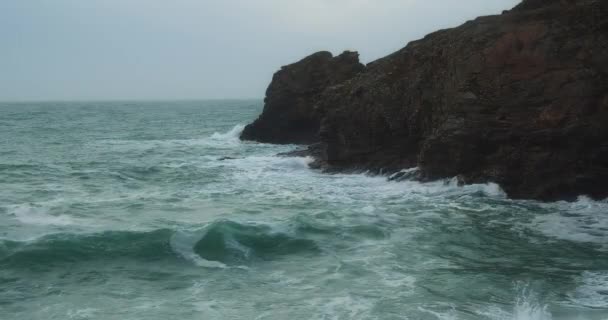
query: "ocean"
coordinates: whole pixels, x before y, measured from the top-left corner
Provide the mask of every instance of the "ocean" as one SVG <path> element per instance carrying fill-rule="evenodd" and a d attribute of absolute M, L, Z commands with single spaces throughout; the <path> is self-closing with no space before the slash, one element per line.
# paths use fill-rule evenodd
<path fill-rule="evenodd" d="M 387 177 L 361 174 L 326 174 L 307 168 L 311 159 L 275 156 L 296 147 L 238 141 L 243 126 L 257 117 L 264 103 L 258 100 L 227 101 L 16 103 L 0 103 L 0 320 L 103 319 L 147 320 L 164 319 L 271 319 L 550 320 L 608 320 L 608 202 L 579 197 L 579 201 L 547 203 L 507 199 L 499 186 L 492 184 L 459 187 L 453 179 L 429 183 L 388 181 Z"/>

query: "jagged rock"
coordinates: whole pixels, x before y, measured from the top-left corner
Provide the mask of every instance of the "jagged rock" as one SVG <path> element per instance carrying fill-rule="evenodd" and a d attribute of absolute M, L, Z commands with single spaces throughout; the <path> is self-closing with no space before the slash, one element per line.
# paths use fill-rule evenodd
<path fill-rule="evenodd" d="M 260 117 L 253 123 L 246 126 L 240 139 L 279 144 L 307 144 L 319 141 L 318 133 L 321 119 L 323 112 L 317 108 L 317 101 L 319 94 L 329 87 L 337 85 L 351 78 L 364 69 L 363 65 L 359 62 L 358 53 L 347 51 L 336 57 L 329 52 L 318 52 L 296 63 L 284 67 L 274 75 L 271 83 L 267 90 L 264 109 Z"/>
<path fill-rule="evenodd" d="M 321 142 L 302 147 L 297 148 L 291 151 L 277 154 L 277 156 L 286 157 L 312 157 L 318 159 L 324 158 L 324 151 L 325 147 Z"/>
<path fill-rule="evenodd" d="M 323 122 L 322 135 L 327 147 L 327 164 L 340 167 L 397 168 L 419 166 L 423 177 L 427 180 L 458 176 L 466 183 L 494 181 L 499 183 L 511 197 L 549 200 L 570 199 L 582 193 L 598 198 L 608 196 L 608 1 L 566 1 L 528 0 L 503 15 L 478 18 L 459 27 L 434 33 L 385 58 L 368 65 L 366 71 L 337 91 L 331 93 L 323 100 L 334 106 Z"/>
<path fill-rule="evenodd" d="M 512 198 L 528 198 L 545 200 L 572 199 L 582 194 L 597 198 L 608 197 L 608 0 L 526 0 L 513 9 L 500 15 L 481 17 L 454 28 L 433 33 L 384 58 L 368 64 L 364 71 L 337 86 L 327 87 L 316 99 L 317 109 L 323 110 L 319 133 L 325 149 L 317 163 L 332 170 L 370 169 L 396 172 L 404 168 L 420 167 L 419 177 L 424 180 L 457 177 L 463 183 L 498 182 Z M 277 107 L 275 116 L 280 117 L 280 111 Z"/>

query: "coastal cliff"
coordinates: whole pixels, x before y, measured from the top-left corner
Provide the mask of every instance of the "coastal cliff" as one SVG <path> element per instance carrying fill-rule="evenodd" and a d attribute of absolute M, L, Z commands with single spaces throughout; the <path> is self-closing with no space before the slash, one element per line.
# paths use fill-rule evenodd
<path fill-rule="evenodd" d="M 600 0 L 525 0 L 513 9 L 496 16 L 479 17 L 456 28 L 438 31 L 411 43 L 401 50 L 365 66 L 359 64 L 356 53 L 348 52 L 336 58 L 327 53 L 318 53 L 278 72 L 268 88 L 263 115 L 244 131 L 242 139 L 276 143 L 308 144 L 320 141 L 315 147 L 318 166 L 331 170 L 366 170 L 393 172 L 418 166 L 417 178 L 423 181 L 454 177 L 463 183 L 497 182 L 510 197 L 546 200 L 573 199 L 580 194 L 602 199 L 608 196 L 608 2 Z"/>
<path fill-rule="evenodd" d="M 356 75 L 365 68 L 359 61 L 359 55 L 355 52 L 345 52 L 334 58 L 330 52 L 323 51 L 311 55 L 296 63 L 284 67 L 274 74 L 272 81 L 266 92 L 265 104 L 263 112 L 255 122 L 246 126 L 240 138 L 246 140 L 279 144 L 307 144 L 316 142 L 320 139 L 318 133 L 323 115 L 317 107 L 317 103 L 320 94 L 330 87 L 340 84 Z"/>

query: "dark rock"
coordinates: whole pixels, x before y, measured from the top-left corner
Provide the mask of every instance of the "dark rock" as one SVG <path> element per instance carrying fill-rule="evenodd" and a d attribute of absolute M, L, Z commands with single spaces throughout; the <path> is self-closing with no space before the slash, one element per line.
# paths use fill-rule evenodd
<path fill-rule="evenodd" d="M 605 147 L 608 143 L 608 1 L 568 1 L 528 0 L 503 15 L 478 18 L 459 27 L 434 33 L 385 58 L 367 65 L 366 71 L 338 90 L 327 94 L 323 101 L 334 106 L 323 121 L 322 135 L 327 147 L 327 165 L 342 167 L 393 168 L 420 166 L 422 179 L 429 180 L 458 176 L 466 183 L 497 181 L 511 197 L 548 200 L 571 199 L 583 193 L 597 198 L 608 197 L 608 170 Z"/>
<path fill-rule="evenodd" d="M 308 113 L 302 119 L 321 119 L 319 132 L 324 150 L 317 162 L 319 166 L 332 170 L 368 169 L 373 171 L 396 172 L 404 168 L 420 167 L 419 179 L 427 180 L 456 177 L 463 183 L 498 182 L 512 198 L 528 198 L 545 200 L 574 199 L 579 195 L 588 195 L 594 198 L 608 198 L 608 0 L 526 0 L 513 9 L 500 15 L 481 17 L 455 28 L 433 33 L 384 58 L 368 64 L 364 71 L 337 86 L 328 86 L 320 93 L 315 93 L 316 112 Z M 281 131 L 267 132 L 279 141 L 282 133 L 291 131 L 286 128 Z M 281 113 L 278 108 L 264 112 L 279 117 Z"/>
<path fill-rule="evenodd" d="M 300 147 L 292 151 L 283 153 L 280 153 L 276 156 L 289 157 L 312 157 L 317 159 L 321 159 L 325 157 L 324 152 L 325 149 L 323 143 L 315 143 L 304 147 Z"/>
<path fill-rule="evenodd" d="M 318 95 L 329 87 L 337 85 L 353 77 L 364 69 L 363 65 L 359 63 L 358 52 L 346 52 L 334 58 L 330 52 L 318 52 L 296 63 L 284 67 L 274 75 L 271 83 L 267 90 L 264 109 L 262 115 L 253 123 L 247 126 L 241 135 L 241 139 L 261 142 L 281 144 L 307 144 L 319 141 L 318 133 L 321 119 L 323 112 L 317 108 Z"/>

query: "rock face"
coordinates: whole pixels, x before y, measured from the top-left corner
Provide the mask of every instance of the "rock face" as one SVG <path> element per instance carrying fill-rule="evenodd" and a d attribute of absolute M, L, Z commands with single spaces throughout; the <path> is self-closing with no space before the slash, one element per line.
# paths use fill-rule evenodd
<path fill-rule="evenodd" d="M 318 52 L 296 63 L 284 67 L 274 74 L 272 81 L 267 90 L 264 109 L 262 115 L 253 123 L 245 127 L 240 139 L 279 144 L 307 144 L 320 141 L 318 135 L 322 113 L 317 108 L 318 95 L 328 88 L 341 83 L 351 78 L 363 70 L 364 66 L 360 63 L 358 53 L 354 52 L 346 52 L 334 58 L 330 52 Z"/>
<path fill-rule="evenodd" d="M 419 179 L 428 180 L 458 176 L 463 183 L 498 182 L 511 197 L 547 200 L 572 199 L 582 194 L 597 198 L 608 197 L 608 0 L 526 0 L 513 9 L 497 16 L 480 17 L 457 28 L 439 31 L 411 43 L 401 50 L 366 66 L 365 70 L 339 85 L 327 86 L 315 99 L 315 109 L 322 110 L 320 136 L 325 149 L 319 162 L 331 169 L 365 169 L 390 171 L 419 166 Z"/>

